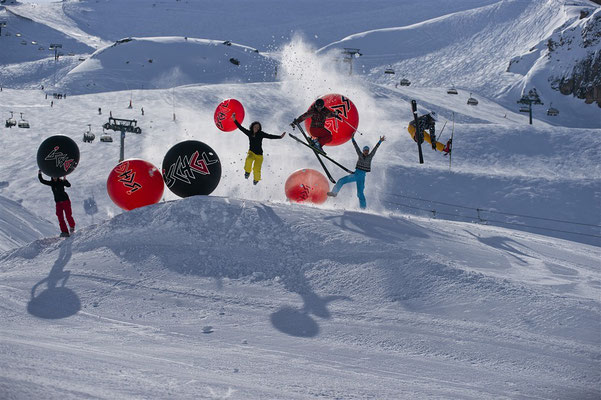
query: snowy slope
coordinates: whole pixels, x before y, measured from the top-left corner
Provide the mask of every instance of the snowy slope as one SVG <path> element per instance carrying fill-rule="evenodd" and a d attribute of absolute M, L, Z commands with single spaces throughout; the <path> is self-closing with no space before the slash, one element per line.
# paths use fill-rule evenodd
<path fill-rule="evenodd" d="M 61 57 L 58 62 L 21 55 L 0 62 L 0 120 L 22 112 L 32 129 L 0 128 L 0 182 L 5 182 L 0 203 L 0 398 L 204 398 L 263 399 L 536 398 L 593 399 L 601 397 L 601 163 L 601 127 L 578 99 L 550 97 L 561 115 L 553 121 L 537 109 L 531 127 L 507 91 L 529 77 L 550 75 L 551 65 L 531 69 L 540 54 L 526 57 L 516 73 L 504 73 L 509 61 L 539 44 L 591 2 L 578 1 L 568 14 L 564 2 L 475 0 L 284 2 L 235 0 L 229 3 L 164 0 L 97 0 L 9 6 L 11 13 L 28 17 L 27 32 L 62 33 L 89 54 Z M 258 119 L 267 133 L 279 134 L 320 95 L 339 92 L 352 100 L 361 114 L 357 143 L 373 146 L 381 135 L 386 135 L 366 180 L 367 212 L 359 211 L 354 185 L 345 186 L 337 197 L 320 206 L 289 204 L 284 195 L 284 181 L 295 169 L 320 167 L 314 155 L 289 138 L 264 141 L 263 180 L 256 186 L 244 179 L 242 168 L 249 142 L 241 132 L 220 132 L 213 123 L 214 108 L 225 98 L 238 98 L 246 109 L 245 126 Z M 159 167 L 168 148 L 185 139 L 207 142 L 222 159 L 222 182 L 211 196 L 180 199 L 167 190 L 162 203 L 127 213 L 116 207 L 106 194 L 106 178 L 119 157 L 118 135 L 112 144 L 97 141 L 108 116 L 136 119 L 144 133 L 126 137 L 125 156 L 142 158 Z M 79 143 L 81 158 L 68 190 L 79 231 L 69 240 L 59 239 L 51 191 L 37 181 L 35 157 L 40 142 L 54 134 L 67 134 Z M 415 82 L 410 87 L 396 87 L 382 72 L 393 63 L 378 53 L 364 73 L 348 76 L 348 64 L 337 64 L 323 47 L 362 42 L 364 57 L 354 61 L 358 68 L 382 43 L 426 35 L 429 42 L 398 50 L 395 82 L 405 74 Z M 417 99 L 420 114 L 434 109 L 441 117 L 436 129 L 445 141 L 454 130 L 453 161 L 424 147 L 425 165 L 417 164 L 417 147 L 407 132 L 411 99 Z M 357 157 L 349 142 L 326 151 L 351 169 Z M 278 59 L 277 79 L 265 77 L 263 69 L 244 72 L 244 65 L 269 65 Z M 89 123 L 97 139 L 93 144 L 80 141 Z M 465 104 L 470 92 L 481 101 L 476 108 Z M 459 96 L 446 95 L 448 84 L 458 85 Z M 66 99 L 45 98 L 51 92 L 68 92 Z M 201 74 L 197 64 L 204 55 L 208 70 Z M 336 180 L 345 173 L 328 163 Z M 231 57 L 240 58 L 240 67 L 228 62 Z M 117 40 L 129 37 L 134 40 L 111 46 Z M 93 199 L 97 211 L 84 206 Z"/>
<path fill-rule="evenodd" d="M 254 82 L 271 81 L 275 79 L 276 71 L 275 62 L 249 47 L 229 42 L 181 37 L 163 37 L 159 38 L 131 38 L 123 39 L 94 53 L 86 60 L 68 73 L 60 83 L 61 88 L 72 94 L 78 94 L 102 91 L 115 91 L 128 89 L 167 88 L 195 83 L 218 82 Z"/>
<path fill-rule="evenodd" d="M 601 111 L 596 104 L 587 105 L 580 99 L 564 96 L 551 86 L 550 79 L 584 56 L 582 49 L 573 48 L 556 55 L 562 59 L 561 63 L 550 61 L 546 45 L 556 30 L 584 23 L 578 21 L 580 10 L 594 8 L 589 1 L 563 2 L 542 0 L 524 1 L 513 0 L 498 2 L 480 7 L 452 13 L 425 21 L 398 27 L 379 29 L 354 34 L 321 48 L 319 52 L 333 54 L 339 53 L 343 48 L 359 48 L 363 55 L 354 61 L 357 70 L 362 71 L 371 81 L 391 85 L 405 77 L 419 87 L 427 86 L 446 87 L 455 86 L 474 93 L 478 97 L 495 99 L 506 107 L 518 111 L 517 101 L 525 90 L 536 87 L 546 106 L 536 113 L 537 118 L 556 124 L 567 126 L 601 128 Z M 558 118 L 548 117 L 545 112 L 551 102 L 561 111 Z M 522 56 L 524 60 L 518 68 L 508 68 L 512 59 Z M 587 50 L 593 52 L 601 50 L 601 43 Z M 393 69 L 396 74 L 385 74 L 386 69 Z M 463 103 L 470 96 L 460 96 Z M 531 54 L 523 57 L 526 49 Z"/>
<path fill-rule="evenodd" d="M 15 248 L 23 246 L 37 239 L 53 235 L 56 231 L 54 225 L 47 220 L 40 218 L 24 208 L 19 203 L 10 200 L 0 195 L 0 253 Z M 0 182 L 0 190 L 8 188 L 8 182 Z"/>
<path fill-rule="evenodd" d="M 472 398 L 528 397 L 589 399 L 599 397 L 599 286 L 601 278 L 598 268 L 599 248 L 489 227 L 398 216 L 321 210 L 298 206 L 211 197 L 197 197 L 139 209 L 82 231 L 70 240 L 41 240 L 4 255 L 0 262 L 2 327 L 0 333 L 6 351 L 0 361 L 4 393 L 10 398 L 35 397 L 43 392 L 45 397 L 200 398 Z"/>

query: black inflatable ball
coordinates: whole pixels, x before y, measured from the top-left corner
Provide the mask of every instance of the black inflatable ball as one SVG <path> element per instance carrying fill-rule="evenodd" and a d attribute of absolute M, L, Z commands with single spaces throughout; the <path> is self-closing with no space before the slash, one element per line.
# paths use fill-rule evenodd
<path fill-rule="evenodd" d="M 40 170 L 45 174 L 51 177 L 61 177 L 70 174 L 78 165 L 80 157 L 79 149 L 75 141 L 68 137 L 63 135 L 56 135 L 48 138 L 42 142 L 37 151 L 37 163 Z"/>
<path fill-rule="evenodd" d="M 213 192 L 220 182 L 221 174 L 221 164 L 219 158 L 213 149 L 203 142 L 192 140 L 188 140 L 174 145 L 166 154 L 162 164 L 163 178 L 167 187 L 175 194 L 181 197 L 187 197 L 195 195 L 207 195 Z"/>

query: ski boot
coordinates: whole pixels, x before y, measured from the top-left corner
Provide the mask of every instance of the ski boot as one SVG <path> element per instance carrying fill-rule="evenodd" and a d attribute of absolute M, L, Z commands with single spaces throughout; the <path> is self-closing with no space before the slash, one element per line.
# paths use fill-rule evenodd
<path fill-rule="evenodd" d="M 327 196 L 334 197 L 338 196 L 337 195 L 337 193 L 335 192 L 327 192 Z"/>
<path fill-rule="evenodd" d="M 250 173 L 249 172 L 245 172 L 244 176 L 246 180 L 247 179 L 248 179 L 250 175 Z"/>
<path fill-rule="evenodd" d="M 259 182 L 260 181 L 254 180 L 253 181 L 253 185 L 257 185 Z"/>
<path fill-rule="evenodd" d="M 69 232 L 61 232 L 60 235 L 60 237 L 68 237 L 70 236 Z"/>
<path fill-rule="evenodd" d="M 317 149 L 317 150 L 325 155 L 326 155 L 326 153 L 323 149 L 322 145 L 320 144 L 318 139 L 312 139 L 313 145 L 313 147 Z"/>

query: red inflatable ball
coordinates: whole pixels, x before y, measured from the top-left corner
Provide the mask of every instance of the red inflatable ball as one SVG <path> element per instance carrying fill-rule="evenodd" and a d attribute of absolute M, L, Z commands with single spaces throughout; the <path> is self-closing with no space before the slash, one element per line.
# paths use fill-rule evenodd
<path fill-rule="evenodd" d="M 321 204 L 325 202 L 327 198 L 327 193 L 329 190 L 329 183 L 326 177 L 318 171 L 311 169 L 302 169 L 296 171 L 289 176 L 285 183 L 285 193 L 287 198 L 291 201 L 299 203 L 306 202 Z"/>
<path fill-rule="evenodd" d="M 359 114 L 357 109 L 351 100 L 344 96 L 339 94 L 328 94 L 321 97 L 327 107 L 335 111 L 341 112 L 338 117 L 328 118 L 325 122 L 325 128 L 329 130 L 332 134 L 332 141 L 326 144 L 326 146 L 336 146 L 345 143 L 350 140 L 352 136 L 358 127 L 359 121 Z M 306 118 L 305 123 L 306 131 L 310 133 L 311 118 Z M 314 106 L 312 104 L 310 108 Z"/>
<path fill-rule="evenodd" d="M 237 128 L 232 118 L 232 114 L 236 112 L 236 120 L 240 123 L 242 123 L 244 119 L 245 113 L 244 109 L 242 105 L 238 100 L 234 99 L 226 99 L 221 102 L 217 107 L 214 114 L 214 121 L 217 128 L 223 131 L 228 132 L 236 130 Z"/>
<path fill-rule="evenodd" d="M 164 188 L 164 184 L 162 176 L 159 170 L 153 165 L 145 160 L 137 159 L 129 159 L 118 164 L 110 173 L 107 180 L 107 191 L 111 199 L 116 205 L 125 210 L 130 210 L 159 202 L 163 194 Z"/>

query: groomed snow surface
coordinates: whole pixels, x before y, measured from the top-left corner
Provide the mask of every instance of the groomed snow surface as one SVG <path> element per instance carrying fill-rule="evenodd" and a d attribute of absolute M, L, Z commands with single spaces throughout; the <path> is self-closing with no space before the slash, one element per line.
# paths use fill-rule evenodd
<path fill-rule="evenodd" d="M 10 5 L 0 13 L 12 35 L 0 37 L 0 47 L 20 33 L 30 39 L 63 42 L 65 55 L 57 62 L 16 41 L 9 52 L 0 51 L 0 118 L 28 119 L 31 129 L 0 127 L 0 399 L 163 398 L 208 399 L 497 399 L 504 398 L 599 399 L 601 392 L 601 115 L 598 107 L 538 86 L 546 106 L 536 108 L 532 127 L 513 99 L 516 89 L 549 76 L 553 67 L 537 55 L 520 60 L 520 72 L 504 73 L 510 59 L 521 57 L 562 27 L 578 24 L 578 8 L 595 8 L 591 2 L 501 1 L 377 1 L 291 2 L 233 0 L 231 4 L 177 1 L 101 1 Z M 367 211 L 359 210 L 354 185 L 345 186 L 337 197 L 320 206 L 288 203 L 283 186 L 290 173 L 302 168 L 321 169 L 313 154 L 289 138 L 264 141 L 263 180 L 256 186 L 244 179 L 242 168 L 249 141 L 239 132 L 220 132 L 213 123 L 214 108 L 226 97 L 241 100 L 247 113 L 243 125 L 259 120 L 267 133 L 279 134 L 318 97 L 335 92 L 350 97 L 360 112 L 358 144 L 374 146 L 381 134 L 387 138 L 376 154 L 366 183 Z M 180 199 L 167 190 L 161 203 L 124 213 L 106 195 L 106 179 L 119 157 L 119 137 L 106 144 L 98 140 L 110 112 L 114 117 L 136 119 L 143 133 L 126 137 L 125 156 L 145 159 L 160 168 L 167 149 L 190 138 L 208 143 L 221 158 L 223 174 L 218 188 L 209 196 Z M 64 134 L 77 141 L 82 155 L 77 169 L 68 177 L 77 231 L 70 239 L 59 239 L 51 190 L 37 181 L 36 151 L 41 141 L 54 134 Z M 435 109 L 444 141 L 454 132 L 453 162 L 424 145 L 425 165 L 418 164 L 416 143 L 407 135 L 411 99 L 417 99 L 420 114 Z M 356 74 L 348 77 L 348 64 L 333 62 L 331 49 L 359 45 L 366 58 L 355 60 Z M 325 149 L 345 166 L 354 168 L 357 156 L 349 143 Z M 394 85 L 409 70 L 419 75 L 409 87 Z M 550 101 L 561 110 L 558 119 L 545 116 Z M 92 143 L 81 142 L 88 123 L 97 139 Z M 420 53 L 408 38 L 424 37 Z M 479 101 L 477 108 L 465 104 L 471 92 Z M 393 80 L 381 71 L 392 66 L 398 71 Z M 445 94 L 449 84 L 457 84 L 458 96 Z M 328 163 L 336 180 L 345 173 Z M 51 93 L 67 93 L 67 99 L 54 99 Z M 395 44 L 387 58 L 385 42 Z"/>

